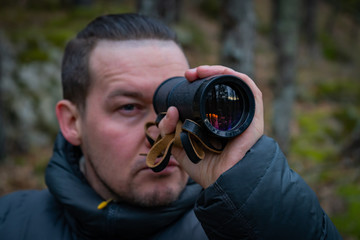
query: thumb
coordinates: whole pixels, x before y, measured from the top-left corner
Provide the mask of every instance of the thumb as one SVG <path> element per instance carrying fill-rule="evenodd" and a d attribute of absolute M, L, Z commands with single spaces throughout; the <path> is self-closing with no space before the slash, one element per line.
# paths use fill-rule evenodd
<path fill-rule="evenodd" d="M 175 132 L 177 123 L 179 119 L 179 113 L 176 107 L 172 106 L 170 107 L 169 107 L 166 114 L 164 118 L 160 121 L 159 126 L 161 136 L 165 136 L 166 135 Z"/>

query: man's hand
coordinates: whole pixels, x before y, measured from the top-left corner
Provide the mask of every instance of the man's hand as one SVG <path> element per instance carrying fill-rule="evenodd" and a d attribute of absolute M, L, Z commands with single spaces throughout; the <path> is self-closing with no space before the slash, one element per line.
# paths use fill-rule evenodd
<path fill-rule="evenodd" d="M 246 153 L 258 140 L 263 135 L 264 129 L 263 108 L 262 93 L 251 79 L 246 75 L 235 71 L 229 68 L 221 66 L 200 66 L 185 72 L 185 77 L 191 82 L 195 81 L 199 79 L 215 75 L 233 75 L 238 77 L 248 84 L 254 94 L 256 107 L 253 121 L 247 129 L 240 135 L 229 141 L 221 154 L 217 154 L 207 151 L 204 159 L 197 164 L 192 163 L 187 157 L 185 152 L 182 148 L 173 146 L 172 154 L 183 168 L 189 175 L 194 180 L 202 186 L 206 188 L 216 181 L 219 176 L 233 166 L 244 157 Z M 179 118 L 179 113 L 175 107 L 170 107 L 164 119 L 160 122 L 159 127 L 162 135 L 169 134 L 175 131 L 176 124 Z"/>

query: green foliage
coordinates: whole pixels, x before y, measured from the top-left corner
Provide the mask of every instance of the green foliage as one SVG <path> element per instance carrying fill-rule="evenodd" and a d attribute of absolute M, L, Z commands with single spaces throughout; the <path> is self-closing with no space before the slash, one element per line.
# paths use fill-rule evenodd
<path fill-rule="evenodd" d="M 15 164 L 15 165 L 19 166 L 22 166 L 26 164 L 27 163 L 25 158 L 23 156 L 19 155 L 20 156 L 14 156 L 14 158 L 12 159 Z"/>
<path fill-rule="evenodd" d="M 44 35 L 45 39 L 55 46 L 59 47 L 63 49 L 67 41 L 74 37 L 75 33 L 85 26 L 88 22 L 86 20 L 81 18 L 75 19 L 69 17 L 70 13 L 66 14 L 61 14 L 54 18 L 50 19 L 45 23 L 43 27 L 43 31 L 42 35 Z"/>
<path fill-rule="evenodd" d="M 299 113 L 297 117 L 299 130 L 299 134 L 293 138 L 292 143 L 291 152 L 299 157 L 308 161 L 313 161 L 316 163 L 322 163 L 334 160 L 334 156 L 335 156 L 338 149 L 329 139 L 328 134 L 334 131 L 333 124 L 328 118 L 329 113 L 326 109 L 321 111 L 316 111 L 305 113 Z"/>
<path fill-rule="evenodd" d="M 258 33 L 265 36 L 272 37 L 272 30 L 273 30 L 271 25 L 266 23 L 263 23 L 259 21 L 257 21 L 256 25 L 256 29 Z"/>
<path fill-rule="evenodd" d="M 325 58 L 332 61 L 349 62 L 350 60 L 350 56 L 342 49 L 340 45 L 336 43 L 335 39 L 326 33 L 322 33 L 319 38 L 321 38 L 319 40 L 322 46 L 322 51 Z"/>
<path fill-rule="evenodd" d="M 312 110 L 308 110 L 304 113 L 303 111 L 299 111 L 296 117 L 300 134 L 294 135 L 292 150 L 294 154 L 305 159 L 311 159 L 318 163 L 327 162 L 327 161 L 341 158 L 340 153 L 343 146 L 349 137 L 360 124 L 360 83 L 353 79 L 334 79 L 329 81 L 324 81 L 315 85 L 312 91 L 308 92 L 308 94 L 315 96 L 308 101 L 316 100 L 318 107 L 322 103 L 324 107 L 319 107 Z M 330 103 L 332 107 L 328 107 Z"/>
<path fill-rule="evenodd" d="M 336 79 L 318 84 L 314 92 L 318 101 L 326 101 L 331 103 L 334 107 L 332 112 L 330 116 L 337 124 L 339 130 L 328 132 L 329 136 L 339 140 L 346 141 L 347 137 L 352 134 L 355 129 L 360 126 L 360 82 L 354 79 Z"/>
<path fill-rule="evenodd" d="M 174 28 L 177 34 L 178 38 L 179 41 L 184 48 L 188 48 L 195 49 L 199 50 L 203 52 L 206 52 L 210 50 L 210 47 L 208 43 L 204 33 L 204 29 L 199 28 L 199 26 L 192 23 L 193 22 L 186 21 L 182 21 L 178 26 L 174 26 Z"/>
<path fill-rule="evenodd" d="M 29 49 L 23 52 L 18 55 L 18 58 L 21 63 L 28 63 L 34 61 L 42 61 L 44 62 L 48 60 L 48 56 L 46 52 L 38 48 L 34 49 Z"/>
<path fill-rule="evenodd" d="M 0 24 L 0 28 L 2 27 L 12 42 L 21 46 L 20 52 L 17 56 L 20 62 L 25 63 L 32 61 L 48 61 L 48 54 L 44 49 L 41 43 L 46 41 L 54 46 L 64 48 L 67 41 L 71 38 L 91 20 L 98 15 L 133 11 L 134 6 L 126 1 L 122 1 L 116 4 L 112 1 L 107 2 L 95 1 L 91 6 L 83 7 L 73 7 L 69 8 L 64 11 L 63 6 L 60 5 L 60 1 L 54 0 L 41 0 L 37 1 L 26 2 L 26 6 L 14 6 L 9 3 L 8 8 L 0 9 L 0 13 L 2 17 Z M 13 16 L 17 16 L 15 19 Z"/>
<path fill-rule="evenodd" d="M 345 139 L 347 135 L 348 136 L 358 127 L 360 126 L 360 106 L 358 105 L 349 105 L 338 109 L 334 112 L 334 116 L 336 120 L 340 123 L 341 123 L 342 128 L 342 132 L 341 130 L 342 135 L 338 137 L 340 137 Z"/>
<path fill-rule="evenodd" d="M 57 0 L 38 0 L 36 1 L 28 1 L 26 2 L 26 6 L 28 9 L 37 10 L 44 10 L 51 11 L 59 9 L 60 6 L 61 8 L 61 1 Z"/>
<path fill-rule="evenodd" d="M 345 239 L 360 239 L 360 224 L 359 220 L 360 208 L 359 166 L 354 163 L 353 168 L 349 168 L 345 167 L 343 152 L 344 148 L 360 125 L 360 82 L 355 78 L 349 76 L 343 77 L 324 78 L 316 76 L 316 80 L 312 81 L 309 87 L 302 85 L 300 95 L 306 95 L 306 97 L 302 97 L 300 110 L 296 111 L 296 118 L 298 126 L 297 133 L 293 138 L 292 153 L 295 158 L 301 163 L 299 168 L 302 176 L 306 179 L 308 183 L 318 186 L 329 184 L 337 189 L 336 195 L 344 206 L 341 210 L 330 216 L 333 222 Z M 334 200 L 326 199 L 322 201 L 331 202 Z M 311 72 L 315 72 L 313 68 Z M 294 165 L 299 163 L 295 162 Z"/>
<path fill-rule="evenodd" d="M 339 231 L 345 235 L 348 235 L 360 239 L 360 223 L 359 219 L 360 213 L 360 188 L 359 184 L 348 184 L 350 185 L 341 186 L 338 191 L 339 195 L 344 197 L 346 200 L 346 204 L 348 209 L 349 210 L 341 214 L 338 214 L 331 219 L 337 227 Z"/>
<path fill-rule="evenodd" d="M 70 40 L 71 37 L 73 37 L 73 32 L 69 30 L 61 29 L 56 29 L 56 30 L 48 32 L 45 37 L 47 41 L 48 41 L 54 45 L 55 46 L 62 48 L 64 48 L 67 41 Z"/>
<path fill-rule="evenodd" d="M 319 99 L 330 101 L 337 103 L 341 102 L 342 103 L 356 103 L 354 102 L 360 103 L 360 83 L 354 79 L 350 79 L 338 78 L 339 79 L 334 79 L 330 81 L 325 81 L 317 85 L 314 95 Z"/>
<path fill-rule="evenodd" d="M 218 19 L 220 14 L 221 5 L 221 1 L 219 0 L 201 0 L 198 5 L 199 10 L 202 12 L 208 17 L 212 19 Z"/>
<path fill-rule="evenodd" d="M 40 41 L 35 38 L 30 38 L 28 39 L 24 39 L 23 41 L 25 42 L 25 46 L 22 51 L 19 52 L 18 56 L 18 60 L 22 63 L 27 63 L 35 61 L 39 61 L 44 62 L 50 59 L 47 52 L 42 48 L 40 43 L 38 42 Z"/>
<path fill-rule="evenodd" d="M 45 155 L 46 156 L 38 156 L 37 159 L 39 159 L 35 162 L 34 167 L 34 172 L 39 178 L 39 179 L 43 180 L 43 174 L 44 174 L 49 161 L 49 156 Z"/>
<path fill-rule="evenodd" d="M 359 16 L 360 14 L 360 0 L 340 0 L 342 1 L 334 0 L 326 0 L 327 3 L 338 11 L 342 12 L 347 14 L 356 21 L 359 22 L 360 20 Z"/>

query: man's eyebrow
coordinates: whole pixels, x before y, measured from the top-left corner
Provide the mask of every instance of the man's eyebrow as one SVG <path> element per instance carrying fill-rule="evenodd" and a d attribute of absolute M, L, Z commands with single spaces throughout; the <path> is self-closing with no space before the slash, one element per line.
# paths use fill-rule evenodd
<path fill-rule="evenodd" d="M 108 100 L 121 96 L 123 96 L 137 98 L 142 98 L 143 96 L 143 94 L 139 92 L 134 91 L 130 91 L 122 89 L 118 89 L 111 92 L 110 93 L 107 97 Z"/>

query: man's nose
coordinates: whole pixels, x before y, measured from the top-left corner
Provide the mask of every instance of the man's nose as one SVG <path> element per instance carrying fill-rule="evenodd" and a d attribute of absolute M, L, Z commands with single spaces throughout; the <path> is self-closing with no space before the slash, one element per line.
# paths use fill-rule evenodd
<path fill-rule="evenodd" d="M 146 140 L 146 146 L 149 148 L 153 147 L 152 146 L 151 139 L 153 140 L 154 141 L 157 139 L 160 134 L 160 129 L 159 131 L 158 127 L 154 124 L 152 125 L 146 129 L 146 134 L 147 136 L 145 142 Z M 147 122 L 155 122 L 157 116 L 155 112 L 156 111 L 152 111 L 152 112 L 149 117 Z M 152 138 L 149 140 L 148 138 Z"/>

